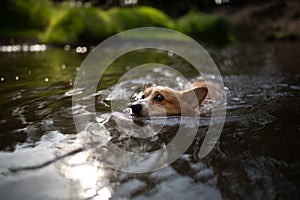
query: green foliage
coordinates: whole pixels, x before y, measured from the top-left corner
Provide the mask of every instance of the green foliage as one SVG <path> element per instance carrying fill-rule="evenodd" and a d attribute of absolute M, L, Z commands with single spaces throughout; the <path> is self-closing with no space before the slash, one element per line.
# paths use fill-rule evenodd
<path fill-rule="evenodd" d="M 108 10 L 104 10 L 96 7 L 70 7 L 67 1 L 59 4 L 54 8 L 48 0 L 1 0 L 0 13 L 2 29 L 0 32 L 0 38 L 14 41 L 14 38 L 24 38 L 39 39 L 44 42 L 49 43 L 63 44 L 67 43 L 90 42 L 99 42 L 114 34 L 118 33 L 125 30 L 141 27 L 159 27 L 175 29 L 188 35 L 193 36 L 205 41 L 210 41 L 223 42 L 229 40 L 229 34 L 230 24 L 225 18 L 218 16 L 201 14 L 195 12 L 191 12 L 176 21 L 173 20 L 162 12 L 154 8 L 145 6 L 121 8 L 116 7 Z"/>
<path fill-rule="evenodd" d="M 87 8 L 84 14 L 85 26 L 79 37 L 81 40 L 85 40 L 104 39 L 112 35 L 113 33 L 113 29 L 111 25 L 112 21 L 107 12 L 94 8 Z"/>
<path fill-rule="evenodd" d="M 188 35 L 193 36 L 201 40 L 207 41 L 220 42 L 228 42 L 230 39 L 230 22 L 225 18 L 221 16 L 211 15 L 193 12 L 189 13 L 178 20 L 176 25 L 176 29 Z"/>
<path fill-rule="evenodd" d="M 49 0 L 1 0 L 0 13 L 1 24 L 2 28 L 10 29 L 13 30 L 18 29 L 16 30 L 25 29 L 41 29 L 47 26 L 51 16 L 51 10 L 52 8 Z"/>
<path fill-rule="evenodd" d="M 54 15 L 50 24 L 47 31 L 44 39 L 48 42 L 55 43 L 60 43 L 68 41 L 76 41 L 78 36 L 78 32 L 80 32 L 83 28 L 83 21 L 80 15 L 80 10 L 78 9 L 70 8 L 70 9 L 60 12 L 56 12 L 56 15 Z"/>
<path fill-rule="evenodd" d="M 112 20 L 114 24 L 114 32 L 119 32 L 130 29 L 141 27 L 156 27 L 173 28 L 174 24 L 172 20 L 166 15 L 160 11 L 156 9 L 150 7 L 146 7 L 142 6 L 143 7 L 125 8 L 114 8 L 108 11 L 109 15 Z"/>
<path fill-rule="evenodd" d="M 114 34 L 128 29 L 140 27 L 153 26 L 172 28 L 174 23 L 164 14 L 154 8 L 146 7 L 124 8 L 115 8 L 105 11 L 92 7 L 82 7 L 80 8 L 71 8 L 63 9 L 54 16 L 47 31 L 41 38 L 46 42 L 55 43 L 66 43 L 82 41 L 89 41 L 102 40 Z"/>
<path fill-rule="evenodd" d="M 263 32 L 264 39 L 267 41 L 271 41 L 284 40 L 294 40 L 298 38 L 295 35 L 284 32 L 279 32 L 271 29 L 267 29 L 267 30 Z"/>
<path fill-rule="evenodd" d="M 110 24 L 110 20 L 106 12 L 93 7 L 88 8 L 84 7 L 82 8 L 68 8 L 59 12 L 58 12 L 57 16 L 53 18 L 49 27 L 46 33 L 42 38 L 44 41 L 54 43 L 62 43 L 84 41 L 91 41 L 99 39 L 103 39 L 111 35 L 112 32 Z"/>
<path fill-rule="evenodd" d="M 0 22 L 1 26 L 0 35 L 0 39 L 9 41 L 13 42 L 17 39 L 33 40 L 37 40 L 40 31 L 44 29 L 48 26 L 52 12 L 52 6 L 48 0 L 1 0 L 0 5 Z"/>

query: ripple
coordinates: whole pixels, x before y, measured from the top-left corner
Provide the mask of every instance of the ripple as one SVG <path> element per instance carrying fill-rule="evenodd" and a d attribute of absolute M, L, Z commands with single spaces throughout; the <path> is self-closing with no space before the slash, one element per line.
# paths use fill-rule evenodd
<path fill-rule="evenodd" d="M 75 88 L 77 89 L 73 89 L 65 93 L 65 96 L 70 96 L 82 94 L 84 90 L 84 88 Z"/>

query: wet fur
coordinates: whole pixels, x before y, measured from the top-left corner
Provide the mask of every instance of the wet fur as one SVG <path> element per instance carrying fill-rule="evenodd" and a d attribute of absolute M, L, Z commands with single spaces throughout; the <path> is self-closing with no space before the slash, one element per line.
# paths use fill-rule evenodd
<path fill-rule="evenodd" d="M 153 87 L 144 87 L 143 94 L 145 98 L 137 102 L 142 105 L 142 109 L 140 113 L 141 116 L 185 116 L 199 116 L 200 112 L 199 108 L 203 100 L 207 97 L 208 91 L 206 85 L 203 81 L 199 81 L 191 84 L 184 90 L 178 91 L 168 87 L 159 86 Z M 161 94 L 164 98 L 164 100 L 160 102 L 154 99 L 157 94 Z"/>

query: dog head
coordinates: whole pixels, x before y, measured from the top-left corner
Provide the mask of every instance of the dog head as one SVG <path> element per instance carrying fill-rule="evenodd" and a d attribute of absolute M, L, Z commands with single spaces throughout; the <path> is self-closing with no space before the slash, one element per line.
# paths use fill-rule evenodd
<path fill-rule="evenodd" d="M 144 88 L 142 99 L 135 102 L 131 104 L 130 108 L 132 109 L 132 113 L 137 116 L 145 117 L 152 116 L 181 116 L 179 115 L 188 116 L 194 116 L 199 114 L 199 108 L 201 103 L 206 97 L 208 92 L 207 87 L 197 87 L 181 91 L 177 91 L 167 87 L 159 86 L 154 87 L 150 87 Z"/>

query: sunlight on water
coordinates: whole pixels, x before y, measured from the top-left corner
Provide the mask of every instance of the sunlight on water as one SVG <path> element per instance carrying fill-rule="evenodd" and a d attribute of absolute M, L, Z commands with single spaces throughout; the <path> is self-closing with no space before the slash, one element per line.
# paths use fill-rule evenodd
<path fill-rule="evenodd" d="M 70 49 L 70 45 L 65 45 L 64 48 L 65 51 L 69 51 Z"/>
<path fill-rule="evenodd" d="M 81 188 L 80 194 L 78 194 L 84 198 L 87 198 L 92 197 L 98 195 L 96 199 L 100 199 L 103 200 L 108 199 L 111 197 L 111 193 L 109 189 L 106 187 L 101 188 L 103 189 L 98 190 L 99 181 L 103 178 L 105 174 L 103 168 L 102 170 L 100 164 L 94 161 L 89 161 L 90 156 L 88 152 L 82 152 L 73 156 L 65 162 L 67 162 L 67 165 L 63 166 L 61 170 L 63 171 L 62 172 L 66 178 L 71 179 L 79 183 L 79 187 Z"/>
<path fill-rule="evenodd" d="M 97 194 L 100 195 L 94 198 L 97 200 L 106 200 L 111 198 L 111 194 L 110 190 L 106 187 L 103 187 L 102 189 L 97 192 Z"/>
<path fill-rule="evenodd" d="M 78 95 L 83 93 L 84 88 L 79 88 L 77 89 L 73 89 L 69 91 L 65 92 L 65 96 L 69 96 Z"/>
<path fill-rule="evenodd" d="M 34 52 L 45 51 L 47 48 L 45 44 L 40 44 L 28 45 L 24 44 L 26 45 L 8 45 L 0 46 L 0 52 L 5 52 L 9 53 L 14 52 L 29 52 L 27 51 Z"/>
<path fill-rule="evenodd" d="M 76 53 L 82 53 L 82 54 L 87 52 L 87 47 L 77 47 L 76 49 Z"/>

